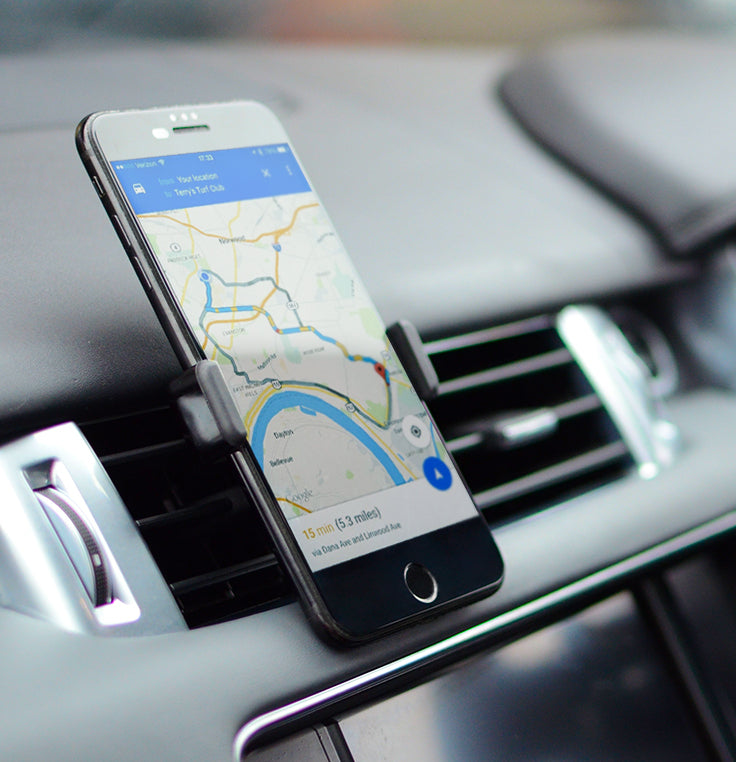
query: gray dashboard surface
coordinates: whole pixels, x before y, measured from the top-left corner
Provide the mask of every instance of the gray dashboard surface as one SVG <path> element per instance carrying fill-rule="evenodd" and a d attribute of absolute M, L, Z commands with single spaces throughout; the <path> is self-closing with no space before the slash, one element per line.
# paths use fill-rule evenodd
<path fill-rule="evenodd" d="M 161 391 L 178 366 L 74 151 L 73 130 L 81 116 L 98 109 L 248 97 L 264 99 L 279 113 L 386 322 L 408 317 L 424 332 L 437 332 L 678 277 L 683 267 L 663 262 L 642 230 L 522 137 L 495 97 L 495 82 L 509 64 L 509 54 L 479 50 L 228 46 L 193 44 L 157 48 L 70 50 L 1 56 L 0 203 L 1 326 L 7 349 L 0 358 L 2 415 L 8 426 L 26 427 L 69 417 L 90 418 Z"/>
<path fill-rule="evenodd" d="M 730 35 L 703 35 L 698 37 L 648 33 L 623 37 L 593 38 L 554 47 L 525 60 L 504 79 L 501 88 L 504 100 L 531 134 L 644 221 L 672 254 L 683 256 L 714 249 L 732 236 L 736 221 L 736 187 L 732 170 L 736 156 L 730 127 L 736 114 L 730 94 L 736 83 L 736 48 Z"/>

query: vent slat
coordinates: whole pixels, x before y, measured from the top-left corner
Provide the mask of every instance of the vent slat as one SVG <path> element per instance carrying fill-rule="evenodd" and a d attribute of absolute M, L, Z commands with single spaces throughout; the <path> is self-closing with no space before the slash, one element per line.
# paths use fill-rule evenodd
<path fill-rule="evenodd" d="M 474 373 L 441 383 L 439 387 L 439 394 L 451 394 L 461 391 L 466 391 L 473 388 L 492 384 L 535 373 L 572 362 L 572 357 L 567 349 L 562 348 L 524 360 L 519 361 L 502 366 Z"/>
<path fill-rule="evenodd" d="M 601 408 L 601 401 L 594 393 L 548 408 L 556 417 L 558 422 Z M 481 430 L 447 441 L 448 449 L 454 454 L 470 448 L 483 444 L 485 439 Z M 483 424 L 479 421 L 479 428 L 483 428 Z"/>
<path fill-rule="evenodd" d="M 558 405 L 554 408 L 555 412 L 560 420 L 571 418 L 602 407 L 601 401 L 596 394 L 590 394 Z"/>
<path fill-rule="evenodd" d="M 173 593 L 178 596 L 205 589 L 213 585 L 236 580 L 237 578 L 249 575 L 267 569 L 278 569 L 278 562 L 273 554 L 268 554 L 243 563 L 233 565 L 223 569 L 176 582 L 170 583 L 170 587 Z"/>
<path fill-rule="evenodd" d="M 545 315 L 485 329 L 462 335 L 431 341 L 425 343 L 425 351 L 430 355 L 462 349 L 468 347 L 474 347 L 481 344 L 499 341 L 550 329 L 553 324 L 551 318 Z"/>
<path fill-rule="evenodd" d="M 143 459 L 154 459 L 161 455 L 174 453 L 178 451 L 183 451 L 186 447 L 186 442 L 182 439 L 162 443 L 144 446 L 130 450 L 125 450 L 111 454 L 105 455 L 99 457 L 101 463 L 107 468 L 113 468 L 116 466 Z"/>
<path fill-rule="evenodd" d="M 627 447 L 621 440 L 584 454 L 499 486 L 473 495 L 480 510 L 485 510 L 505 501 L 516 498 L 523 494 L 533 492 L 585 473 L 602 466 L 610 465 L 619 460 L 626 457 L 628 453 Z"/>
<path fill-rule="evenodd" d="M 572 362 L 572 355 L 565 349 L 558 349 L 547 353 L 496 368 L 492 368 L 448 381 L 443 381 L 440 385 L 439 394 L 452 394 L 470 389 L 474 387 L 495 384 L 501 381 L 507 381 L 518 376 L 525 376 Z"/>
<path fill-rule="evenodd" d="M 476 432 L 455 438 L 446 442 L 448 448 L 454 455 L 469 449 L 483 445 L 485 437 L 482 432 Z"/>
<path fill-rule="evenodd" d="M 143 533 L 153 530 L 165 531 L 170 527 L 188 522 L 199 522 L 207 519 L 211 519 L 218 515 L 224 515 L 231 507 L 231 502 L 227 499 L 219 499 L 216 495 L 211 498 L 199 503 L 167 512 L 138 519 L 135 523 Z"/>

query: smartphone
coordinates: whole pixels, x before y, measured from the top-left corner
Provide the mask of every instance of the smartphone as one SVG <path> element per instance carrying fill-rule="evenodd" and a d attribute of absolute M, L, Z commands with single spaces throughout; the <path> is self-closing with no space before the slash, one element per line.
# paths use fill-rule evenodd
<path fill-rule="evenodd" d="M 294 581 L 311 620 L 326 634 L 343 641 L 360 641 L 492 593 L 504 575 L 500 554 L 434 424 L 387 339 L 384 326 L 277 117 L 264 106 L 252 101 L 133 111 L 103 112 L 87 116 L 76 129 L 79 153 L 184 368 L 208 358 L 219 364 L 247 430 L 248 445 L 234 458 Z"/>

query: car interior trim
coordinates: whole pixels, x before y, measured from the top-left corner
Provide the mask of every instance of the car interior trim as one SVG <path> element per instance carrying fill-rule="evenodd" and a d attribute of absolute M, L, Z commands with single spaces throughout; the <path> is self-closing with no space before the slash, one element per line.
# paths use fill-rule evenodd
<path fill-rule="evenodd" d="M 719 536 L 736 528 L 736 509 L 719 517 L 598 571 L 420 650 L 310 695 L 258 716 L 245 723 L 236 735 L 233 746 L 235 762 L 241 762 L 248 747 L 265 732 L 328 708 L 334 704 L 469 646 L 476 641 L 487 638 L 506 629 L 561 606 L 585 595 L 615 583 L 631 575 Z"/>

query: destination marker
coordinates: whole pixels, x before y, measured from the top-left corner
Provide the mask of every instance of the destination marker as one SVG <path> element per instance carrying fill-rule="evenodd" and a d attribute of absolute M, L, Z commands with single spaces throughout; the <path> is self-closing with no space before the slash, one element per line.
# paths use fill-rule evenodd
<path fill-rule="evenodd" d="M 373 367 L 375 371 L 383 380 L 387 382 L 387 373 L 386 369 L 384 365 L 376 362 Z"/>

